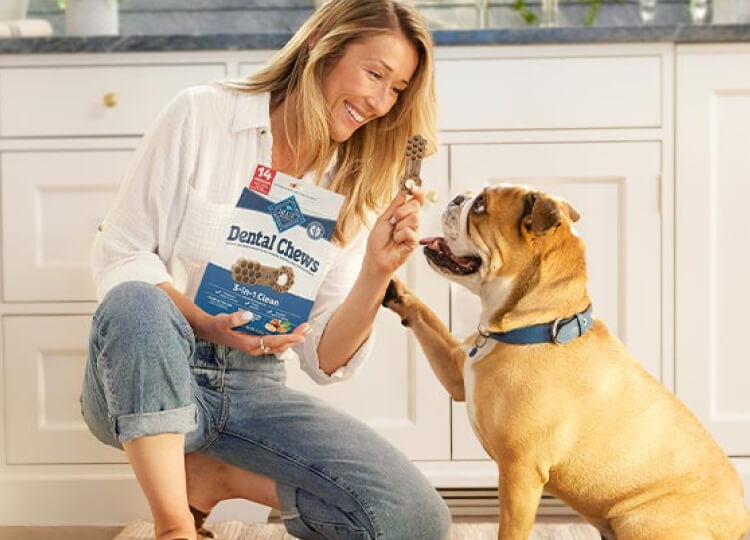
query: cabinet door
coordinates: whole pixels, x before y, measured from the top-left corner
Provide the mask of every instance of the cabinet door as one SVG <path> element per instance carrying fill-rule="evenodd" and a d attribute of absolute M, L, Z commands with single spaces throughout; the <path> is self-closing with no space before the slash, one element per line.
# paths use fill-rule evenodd
<path fill-rule="evenodd" d="M 372 355 L 350 381 L 318 387 L 296 366 L 288 365 L 288 385 L 317 396 L 363 420 L 383 435 L 414 460 L 437 460 L 450 458 L 450 402 L 447 393 L 435 378 L 427 361 L 411 332 L 401 326 L 399 317 L 383 307 L 378 315 L 375 326 L 375 346 Z M 448 320 L 448 284 L 428 268 L 420 253 L 416 252 L 405 266 L 400 270 L 399 275 L 443 320 Z M 425 193 L 433 192 L 438 202 L 426 205 L 422 215 L 422 235 L 437 228 L 442 207 L 448 196 L 447 167 L 447 151 L 443 148 L 437 155 L 425 161 L 422 168 Z"/>
<path fill-rule="evenodd" d="M 126 168 L 131 150 L 117 151 L 13 152 L 4 153 L 1 158 L 2 186 L 3 263 L 3 299 L 7 302 L 38 301 L 82 301 L 95 299 L 95 290 L 90 271 L 90 245 L 97 227 L 114 201 L 120 179 Z"/>
<path fill-rule="evenodd" d="M 166 104 L 180 91 L 188 87 L 212 82 L 227 77 L 224 63 L 202 64 L 83 66 L 5 68 L 0 71 L 0 82 L 3 90 L 0 96 L 0 133 L 5 137 L 128 135 L 139 135 L 143 133 Z"/>
<path fill-rule="evenodd" d="M 750 45 L 679 47 L 677 58 L 677 125 L 679 129 L 676 152 L 676 393 L 695 413 L 729 455 L 750 457 L 750 398 L 747 388 L 750 365 L 747 347 L 750 261 L 747 236 L 748 202 L 750 198 L 750 163 L 748 159 L 748 143 L 750 136 Z"/>
<path fill-rule="evenodd" d="M 486 185 L 504 182 L 526 184 L 569 200 L 582 216 L 575 226 L 586 243 L 588 286 L 595 317 L 601 319 L 626 345 L 635 358 L 657 379 L 661 379 L 661 226 L 659 195 L 661 163 L 659 142 L 618 142 L 614 143 L 568 143 L 456 145 L 451 148 L 451 188 L 454 193 L 470 190 L 477 192 Z M 451 285 L 451 314 L 452 332 L 462 338 L 476 331 L 480 311 L 479 299 L 462 287 Z M 453 459 L 475 459 L 487 457 L 471 431 L 463 403 L 453 403 Z"/>
<path fill-rule="evenodd" d="M 102 444 L 91 435 L 81 416 L 79 398 L 87 355 L 88 336 L 91 320 L 91 316 L 6 316 L 3 320 L 4 346 L 3 350 L 6 409 L 6 440 L 7 460 L 8 464 L 39 464 L 125 462 L 125 457 L 122 452 Z"/>

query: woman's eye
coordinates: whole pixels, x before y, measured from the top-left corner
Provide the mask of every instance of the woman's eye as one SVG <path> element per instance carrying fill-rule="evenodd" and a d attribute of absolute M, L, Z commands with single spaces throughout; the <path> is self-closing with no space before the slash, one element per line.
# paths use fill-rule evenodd
<path fill-rule="evenodd" d="M 374 78 L 378 80 L 382 78 L 382 75 L 376 71 L 368 70 L 368 73 Z"/>
<path fill-rule="evenodd" d="M 484 196 L 479 196 L 474 202 L 472 208 L 472 212 L 476 214 L 482 214 L 486 213 L 486 201 Z"/>
<path fill-rule="evenodd" d="M 398 96 L 402 94 L 405 90 L 406 89 L 397 88 L 393 88 L 393 92 Z"/>

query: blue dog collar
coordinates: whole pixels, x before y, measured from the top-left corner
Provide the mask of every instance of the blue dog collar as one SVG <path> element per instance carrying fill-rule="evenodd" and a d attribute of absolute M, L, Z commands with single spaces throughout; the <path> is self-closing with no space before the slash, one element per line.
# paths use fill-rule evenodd
<path fill-rule="evenodd" d="M 550 323 L 544 323 L 516 329 L 506 332 L 479 333 L 477 340 L 469 353 L 469 357 L 475 356 L 479 348 L 483 346 L 489 338 L 508 344 L 519 345 L 550 343 L 562 345 L 571 341 L 576 338 L 581 336 L 593 326 L 592 304 L 585 311 L 577 313 L 570 317 L 557 319 Z"/>

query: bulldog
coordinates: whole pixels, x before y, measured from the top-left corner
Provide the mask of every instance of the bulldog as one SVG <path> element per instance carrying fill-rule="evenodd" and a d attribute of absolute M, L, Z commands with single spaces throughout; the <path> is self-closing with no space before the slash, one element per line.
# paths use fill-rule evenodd
<path fill-rule="evenodd" d="M 488 188 L 472 198 L 460 195 L 451 201 L 442 217 L 444 237 L 423 239 L 424 253 L 432 269 L 480 296 L 482 307 L 477 333 L 459 343 L 440 320 L 399 281 L 391 282 L 383 303 L 401 317 L 402 323 L 413 331 L 435 373 L 454 400 L 465 401 L 473 430 L 499 469 L 500 540 L 528 539 L 543 490 L 559 498 L 593 524 L 607 540 L 740 540 L 750 528 L 750 516 L 744 502 L 742 482 L 728 459 L 691 412 L 636 362 L 600 320 L 591 317 L 591 303 L 587 290 L 583 242 L 572 225 L 580 216 L 568 202 L 524 187 L 502 185 Z"/>

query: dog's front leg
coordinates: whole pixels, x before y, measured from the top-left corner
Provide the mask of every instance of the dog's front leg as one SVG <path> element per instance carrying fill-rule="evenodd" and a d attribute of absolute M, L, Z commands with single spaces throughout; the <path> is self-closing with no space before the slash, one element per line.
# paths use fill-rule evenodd
<path fill-rule="evenodd" d="M 512 463 L 504 462 L 499 465 L 499 499 L 500 511 L 499 540 L 527 540 L 531 534 L 540 500 L 542 495 L 545 479 L 541 478 L 540 472 L 535 464 L 531 463 L 516 462 Z"/>
<path fill-rule="evenodd" d="M 413 331 L 438 379 L 455 401 L 465 401 L 465 394 L 463 380 L 463 366 L 465 358 L 465 352 L 461 349 L 461 345 L 429 307 L 416 298 L 400 280 L 394 277 L 389 285 L 382 304 L 399 315 L 403 325 L 408 327 Z"/>

